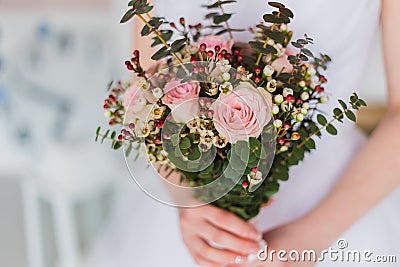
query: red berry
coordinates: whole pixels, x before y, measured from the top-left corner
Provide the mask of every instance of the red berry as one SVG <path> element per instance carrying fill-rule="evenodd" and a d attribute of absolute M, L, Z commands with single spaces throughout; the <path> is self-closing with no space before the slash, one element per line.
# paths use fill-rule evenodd
<path fill-rule="evenodd" d="M 180 23 L 181 25 L 185 25 L 185 20 L 182 16 L 180 19 Z"/>
<path fill-rule="evenodd" d="M 113 95 L 109 95 L 109 99 L 111 102 L 115 102 L 116 100 L 115 96 Z"/>
<path fill-rule="evenodd" d="M 205 43 L 202 43 L 200 46 L 200 51 L 205 51 L 207 47 Z"/>
<path fill-rule="evenodd" d="M 139 58 L 140 54 L 139 50 L 135 50 L 133 53 L 134 57 Z"/>
<path fill-rule="evenodd" d="M 242 187 L 245 188 L 247 188 L 249 185 L 247 181 L 243 181 L 242 183 Z"/>
<path fill-rule="evenodd" d="M 256 76 L 254 80 L 256 82 L 254 83 L 259 83 L 261 80 L 262 79 L 258 76 Z"/>
<path fill-rule="evenodd" d="M 214 56 L 214 52 L 211 50 L 210 49 L 207 53 L 207 56 L 210 58 Z"/>
<path fill-rule="evenodd" d="M 216 53 L 217 52 L 218 53 L 221 49 L 222 48 L 218 45 L 216 45 L 214 49 Z"/>
<path fill-rule="evenodd" d="M 221 54 L 226 55 L 227 54 L 227 50 L 223 49 L 221 52 Z"/>
<path fill-rule="evenodd" d="M 229 60 L 230 58 L 231 60 L 232 54 L 228 53 L 227 54 L 226 52 L 225 58 Z"/>
<path fill-rule="evenodd" d="M 284 129 L 287 130 L 291 128 L 291 125 L 289 123 L 285 123 L 284 125 Z"/>
<path fill-rule="evenodd" d="M 169 139 L 170 138 L 170 134 L 168 133 L 163 133 L 163 139 Z"/>
<path fill-rule="evenodd" d="M 241 62 L 244 60 L 243 56 L 241 55 L 238 56 L 238 61 Z"/>
<path fill-rule="evenodd" d="M 240 54 L 240 50 L 236 48 L 235 50 L 234 48 L 234 53 L 235 55 L 239 55 Z"/>
<path fill-rule="evenodd" d="M 220 53 L 218 55 L 218 59 L 221 60 L 224 58 L 224 55 Z"/>
<path fill-rule="evenodd" d="M 278 139 L 278 143 L 281 145 L 284 145 L 285 143 L 285 139 L 281 137 L 281 138 Z"/>
<path fill-rule="evenodd" d="M 115 122 L 112 118 L 109 122 L 109 125 L 112 126 L 116 123 Z"/>
<path fill-rule="evenodd" d="M 154 140 L 155 144 L 157 145 L 161 144 L 161 138 L 158 136 L 156 136 Z"/>
<path fill-rule="evenodd" d="M 257 75 L 261 72 L 261 67 L 260 66 L 256 66 L 255 71 Z"/>
<path fill-rule="evenodd" d="M 123 140 L 123 136 L 121 135 L 119 135 L 118 138 L 119 141 L 122 141 Z"/>
<path fill-rule="evenodd" d="M 130 128 L 128 129 L 134 130 L 135 128 L 135 124 L 134 123 L 130 123 L 128 127 Z"/>
<path fill-rule="evenodd" d="M 176 28 L 176 26 L 174 22 L 171 22 L 170 25 L 171 26 L 169 27 Z"/>
<path fill-rule="evenodd" d="M 324 91 L 324 87 L 322 87 L 319 85 L 318 84 L 315 88 L 315 91 L 319 93 L 323 93 Z"/>
<path fill-rule="evenodd" d="M 322 83 L 326 83 L 327 81 L 326 77 L 322 75 L 319 76 L 319 81 Z"/>
<path fill-rule="evenodd" d="M 286 101 L 290 102 L 294 102 L 295 99 L 293 95 L 289 95 L 286 97 Z"/>
<path fill-rule="evenodd" d="M 157 120 L 155 123 L 155 126 L 158 128 L 162 128 L 164 123 L 165 122 L 161 120 Z"/>
<path fill-rule="evenodd" d="M 111 107 L 107 104 L 104 104 L 103 108 L 105 109 L 109 109 Z"/>

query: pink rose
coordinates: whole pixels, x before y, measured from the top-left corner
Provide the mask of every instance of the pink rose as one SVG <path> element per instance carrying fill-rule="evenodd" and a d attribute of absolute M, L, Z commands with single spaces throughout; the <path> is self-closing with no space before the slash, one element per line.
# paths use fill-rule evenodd
<path fill-rule="evenodd" d="M 295 54 L 292 50 L 288 49 L 286 49 L 285 55 L 274 60 L 272 64 L 270 65 L 278 72 L 290 73 L 293 69 L 293 67 L 290 63 L 288 59 L 288 56 L 292 55 L 296 55 Z"/>
<path fill-rule="evenodd" d="M 209 49 L 214 49 L 214 47 L 218 45 L 219 46 L 220 46 L 222 51 L 224 48 L 226 51 L 231 52 L 234 41 L 232 40 L 227 40 L 220 36 L 213 35 L 210 35 L 203 37 L 199 42 L 198 41 L 199 45 L 203 43 L 206 44 L 208 50 Z"/>
<path fill-rule="evenodd" d="M 175 78 L 168 82 L 165 86 L 164 91 L 165 95 L 162 99 L 163 104 L 167 105 L 171 110 L 171 114 L 176 122 L 181 122 L 185 123 L 193 119 L 198 116 L 199 110 L 199 106 L 198 99 L 200 88 L 199 83 L 195 82 L 188 82 L 182 83 L 182 80 Z"/>
<path fill-rule="evenodd" d="M 268 124 L 272 117 L 270 109 L 272 105 L 272 98 L 270 94 L 262 88 L 256 88 L 251 84 L 247 82 L 241 82 L 232 93 L 225 95 L 221 94 L 213 105 L 214 115 L 213 119 L 215 127 L 220 134 L 228 139 L 230 143 L 235 143 L 240 140 L 247 141 L 251 137 L 259 137 L 264 127 Z"/>
<path fill-rule="evenodd" d="M 135 84 L 127 89 L 124 95 L 123 101 L 123 105 L 125 109 L 125 123 L 129 123 L 134 122 L 134 124 L 137 120 L 146 121 L 152 120 L 152 111 L 153 103 L 157 101 L 150 90 L 145 91 L 140 89 Z"/>
<path fill-rule="evenodd" d="M 140 111 L 144 108 L 147 103 L 147 101 L 144 96 L 142 92 L 137 86 L 133 85 L 127 89 L 124 95 L 123 100 L 123 105 L 126 111 L 126 112 L 134 114 Z"/>

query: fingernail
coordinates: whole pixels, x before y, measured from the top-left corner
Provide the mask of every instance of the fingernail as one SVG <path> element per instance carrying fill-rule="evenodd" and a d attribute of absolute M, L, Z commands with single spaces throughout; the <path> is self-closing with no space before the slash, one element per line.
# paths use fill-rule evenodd
<path fill-rule="evenodd" d="M 262 239 L 262 234 L 261 234 L 257 232 L 250 232 L 249 235 L 250 238 L 253 239 L 257 240 L 258 241 Z"/>
<path fill-rule="evenodd" d="M 251 263 L 257 260 L 257 255 L 255 254 L 250 254 L 249 256 L 248 254 L 247 261 L 249 263 Z"/>
<path fill-rule="evenodd" d="M 257 237 L 257 241 L 260 242 L 265 241 L 263 239 L 263 235 L 261 234 L 260 233 Z"/>

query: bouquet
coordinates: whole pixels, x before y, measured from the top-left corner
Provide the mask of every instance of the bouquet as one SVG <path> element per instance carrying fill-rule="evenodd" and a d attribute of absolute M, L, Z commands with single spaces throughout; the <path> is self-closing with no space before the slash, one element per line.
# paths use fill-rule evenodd
<path fill-rule="evenodd" d="M 299 164 L 308 153 L 316 148 L 315 138 L 320 138 L 324 131 L 332 135 L 338 134 L 333 122 L 343 123 L 345 118 L 356 121 L 354 111 L 367 104 L 354 93 L 347 103 L 341 100 L 330 116 L 320 111 L 319 106 L 329 101 L 325 88 L 327 80 L 323 73 L 331 59 L 325 54 L 314 55 L 308 47 L 314 42 L 309 36 L 293 41 L 289 25 L 294 17 L 293 12 L 281 3 L 269 2 L 274 11 L 263 16 L 263 22 L 249 29 L 255 37 L 247 43 L 235 42 L 234 33 L 244 29 L 231 29 L 229 21 L 233 14 L 224 13 L 224 6 L 237 1 L 219 1 L 203 7 L 211 11 L 205 16 L 209 24 L 188 24 L 184 18 L 174 22 L 161 17 L 152 17 L 149 12 L 154 8 L 145 0 L 133 0 L 128 3 L 130 8 L 120 21 L 124 23 L 136 16 L 143 23 L 142 36 L 153 35 L 154 39 L 152 47 L 160 47 L 152 57 L 155 65 L 146 70 L 142 67 L 140 51 L 134 50 L 132 59 L 125 62 L 127 69 L 135 74 L 135 81 L 110 83 L 109 88 L 110 94 L 103 104 L 111 126 L 122 125 L 122 129 L 118 135 L 116 131 L 97 129 L 96 140 L 110 139 L 113 149 L 125 148 L 126 155 L 141 146 L 150 162 L 162 166 L 171 173 L 179 173 L 181 185 L 193 188 L 193 197 L 227 210 L 246 220 L 256 217 L 261 207 L 279 190 L 279 182 L 288 180 L 290 167 Z M 164 175 L 163 179 L 169 179 L 169 175 Z"/>

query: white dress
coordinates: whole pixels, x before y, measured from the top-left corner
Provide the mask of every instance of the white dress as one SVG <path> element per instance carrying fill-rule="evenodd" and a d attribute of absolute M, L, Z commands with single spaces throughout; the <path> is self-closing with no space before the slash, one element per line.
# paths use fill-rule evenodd
<path fill-rule="evenodd" d="M 301 37 L 305 33 L 314 38 L 315 43 L 312 47 L 313 52 L 323 52 L 334 58 L 326 75 L 329 81 L 327 91 L 331 98 L 330 104 L 326 105 L 326 110 L 330 111 L 338 98 L 347 99 L 355 89 L 361 97 L 363 93 L 361 86 L 364 73 L 370 58 L 371 50 L 377 35 L 380 13 L 380 0 L 283 0 L 294 12 L 296 17 L 290 27 L 296 33 L 294 38 Z M 89 266 L 104 267 L 124 267 L 128 266 L 141 267 L 185 267 L 196 266 L 182 243 L 175 209 L 161 204 L 148 197 L 132 183 L 126 197 L 120 204 L 110 224 L 91 257 Z M 333 138 L 326 134 L 317 144 L 318 150 L 309 155 L 302 164 L 291 169 L 290 181 L 282 183 L 280 192 L 275 196 L 273 205 L 263 210 L 255 220 L 260 230 L 266 230 L 291 221 L 307 213 L 329 192 L 357 151 L 366 141 L 365 136 L 356 129 L 353 124 L 349 123 L 339 127 L 339 135 Z M 342 236 L 349 242 L 349 249 L 370 250 L 376 254 L 389 255 L 396 254 L 400 262 L 399 248 L 400 244 L 400 190 L 397 190 L 356 223 Z M 182 16 L 186 17 L 189 23 L 201 22 L 205 12 L 198 7 L 205 1 L 155 0 L 156 11 L 170 19 L 178 20 Z M 246 27 L 257 24 L 262 20 L 262 16 L 269 8 L 265 0 L 240 0 L 226 11 L 235 13 L 231 23 L 233 27 Z M 317 266 L 365 266 L 365 263 L 334 263 L 324 262 Z M 249 33 L 238 33 L 234 38 L 245 41 L 252 37 Z M 387 263 L 382 266 L 398 266 L 399 263 Z M 341 216 L 341 207 L 338 207 L 337 216 Z M 370 262 L 369 266 L 381 266 Z M 334 243 L 331 248 L 337 248 Z"/>

